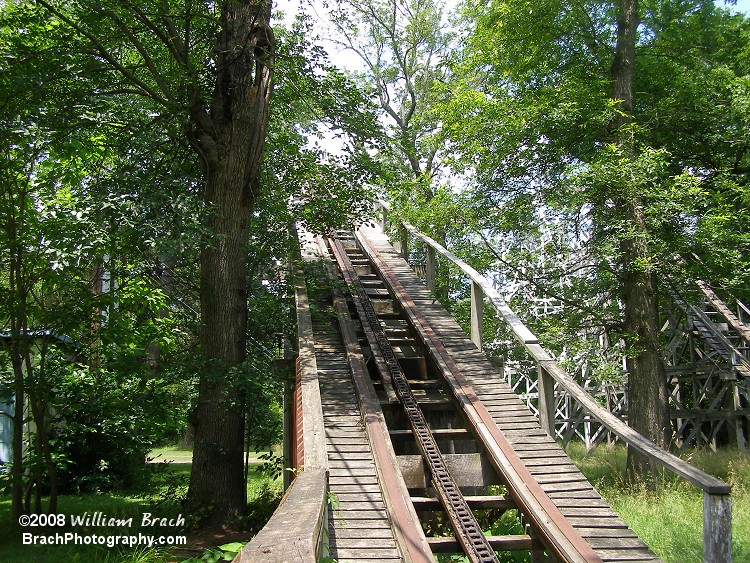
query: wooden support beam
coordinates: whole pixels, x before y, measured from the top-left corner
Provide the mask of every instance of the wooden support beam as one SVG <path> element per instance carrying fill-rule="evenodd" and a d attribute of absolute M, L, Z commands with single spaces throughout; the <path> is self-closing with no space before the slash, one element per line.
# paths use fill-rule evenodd
<path fill-rule="evenodd" d="M 497 551 L 506 551 L 531 550 L 542 544 L 540 544 L 528 535 L 512 535 L 508 536 L 488 536 L 487 539 L 493 549 Z M 461 548 L 453 536 L 447 537 L 433 537 L 427 538 L 433 553 L 462 553 Z"/>
<path fill-rule="evenodd" d="M 450 473 L 460 487 L 478 487 L 483 488 L 489 485 L 502 484 L 496 472 L 487 458 L 477 453 L 472 454 L 444 454 L 446 464 Z M 413 489 L 425 489 L 429 484 L 430 476 L 421 455 L 397 455 L 401 472 L 408 488 Z"/>
<path fill-rule="evenodd" d="M 729 563 L 733 562 L 732 541 L 732 524 L 731 520 L 732 506 L 730 495 L 704 493 L 703 514 L 703 532 L 704 562 L 719 563 Z"/>
<path fill-rule="evenodd" d="M 471 290 L 471 341 L 476 345 L 479 350 L 482 350 L 483 309 L 484 296 L 484 292 L 481 286 L 474 281 L 472 281 Z"/>
<path fill-rule="evenodd" d="M 434 294 L 436 287 L 436 272 L 437 270 L 435 249 L 427 244 L 426 249 L 426 283 L 428 291 L 433 292 Z"/>
<path fill-rule="evenodd" d="M 469 440 L 475 438 L 466 429 L 460 428 L 455 429 L 450 428 L 446 429 L 432 429 L 432 433 L 437 439 L 444 440 Z M 389 430 L 389 433 L 392 439 L 402 439 L 413 438 L 413 433 L 411 429 L 400 429 L 396 430 Z"/>
<path fill-rule="evenodd" d="M 500 495 L 498 496 L 466 496 L 466 501 L 471 508 L 476 510 L 483 509 L 511 510 L 518 508 L 510 496 Z M 417 511 L 442 510 L 442 507 L 437 497 L 416 497 L 412 496 L 411 500 L 414 506 Z"/>
<path fill-rule="evenodd" d="M 542 428 L 547 434 L 553 438 L 555 437 L 555 399 L 554 388 L 555 382 L 551 375 L 547 372 L 540 363 L 537 370 L 538 374 L 539 409 L 540 419 L 540 424 Z"/>
<path fill-rule="evenodd" d="M 399 233 L 400 247 L 399 251 L 402 257 L 408 262 L 408 256 L 409 252 L 408 245 L 408 239 L 409 233 L 407 229 L 402 225 L 399 229 Z"/>

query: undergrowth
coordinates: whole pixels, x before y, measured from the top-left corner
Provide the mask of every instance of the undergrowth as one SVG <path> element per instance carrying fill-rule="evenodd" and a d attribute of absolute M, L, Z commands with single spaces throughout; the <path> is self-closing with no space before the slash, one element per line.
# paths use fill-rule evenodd
<path fill-rule="evenodd" d="M 703 559 L 702 534 L 703 492 L 685 480 L 666 474 L 658 487 L 654 489 L 628 483 L 625 477 L 626 449 L 620 446 L 613 447 L 601 446 L 589 454 L 584 445 L 576 443 L 568 446 L 567 452 L 579 468 L 632 529 L 666 563 L 700 563 Z M 694 466 L 726 482 L 732 487 L 733 519 L 732 533 L 735 562 L 750 562 L 750 454 L 729 449 L 716 452 L 708 450 L 695 450 L 679 454 Z"/>

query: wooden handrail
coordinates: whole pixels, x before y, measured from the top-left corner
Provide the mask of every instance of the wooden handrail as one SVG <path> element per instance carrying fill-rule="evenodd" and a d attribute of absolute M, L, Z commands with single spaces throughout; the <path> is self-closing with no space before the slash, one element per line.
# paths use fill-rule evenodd
<path fill-rule="evenodd" d="M 737 303 L 738 311 L 742 311 L 743 314 L 750 316 L 750 308 L 742 302 L 738 300 L 737 299 Z"/>
<path fill-rule="evenodd" d="M 480 288 L 500 318 L 506 322 L 515 337 L 525 348 L 538 364 L 540 379 L 540 409 L 542 426 L 554 437 L 554 418 L 553 381 L 572 397 L 592 416 L 624 442 L 652 460 L 674 473 L 686 479 L 704 492 L 703 515 L 704 561 L 728 563 L 732 561 L 731 528 L 731 486 L 698 469 L 654 443 L 634 430 L 602 406 L 565 371 L 539 343 L 538 339 L 511 309 L 499 293 L 483 275 L 428 236 L 422 233 L 409 223 L 401 221 L 403 228 L 436 252 L 456 265 L 472 282 L 472 287 Z M 481 317 L 481 300 L 474 297 L 472 301 L 472 309 L 479 303 L 480 311 L 472 311 L 472 319 Z M 389 209 L 381 204 L 385 211 Z M 550 412 L 545 412 L 545 405 Z"/>

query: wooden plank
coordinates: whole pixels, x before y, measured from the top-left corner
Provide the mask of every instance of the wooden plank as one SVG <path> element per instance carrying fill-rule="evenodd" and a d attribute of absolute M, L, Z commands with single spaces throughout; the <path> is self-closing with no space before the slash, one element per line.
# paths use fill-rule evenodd
<path fill-rule="evenodd" d="M 578 527 L 578 530 L 584 538 L 639 538 L 630 528 L 600 528 Z"/>
<path fill-rule="evenodd" d="M 338 541 L 343 539 L 358 538 L 393 540 L 393 536 L 390 528 L 367 528 L 365 527 L 357 528 L 339 527 L 341 528 L 336 528 L 333 536 Z"/>
<path fill-rule="evenodd" d="M 361 429 L 362 425 L 360 420 L 349 417 L 339 417 L 339 418 L 323 417 L 327 428 L 334 430 L 349 430 L 351 431 Z"/>
<path fill-rule="evenodd" d="M 356 462 L 365 461 L 370 463 L 374 463 L 374 459 L 372 453 L 368 451 L 364 452 L 328 452 L 329 465 L 335 462 Z"/>
<path fill-rule="evenodd" d="M 564 469 L 571 472 L 578 471 L 577 467 L 566 457 L 539 456 L 535 457 L 530 457 L 520 456 L 523 458 L 526 465 L 533 474 L 536 471 L 542 471 L 547 467 L 552 471 Z"/>
<path fill-rule="evenodd" d="M 523 434 L 512 433 L 506 436 L 508 440 L 516 449 L 516 446 L 521 446 L 531 444 L 541 444 L 556 445 L 554 441 L 546 434 L 540 430 L 540 434 L 524 436 Z"/>
<path fill-rule="evenodd" d="M 582 474 L 578 472 L 573 473 L 553 474 L 549 473 L 534 476 L 538 482 L 543 485 L 548 484 L 579 483 L 580 483 L 584 486 L 591 487 L 590 483 L 585 478 Z"/>
<path fill-rule="evenodd" d="M 365 514 L 372 515 L 371 513 L 380 513 L 385 511 L 385 506 L 379 494 L 374 498 L 366 500 L 360 495 L 337 494 L 337 501 L 334 509 L 343 513 L 347 511 L 361 511 Z"/>
<path fill-rule="evenodd" d="M 358 479 L 376 477 L 377 475 L 373 468 L 369 467 L 355 468 L 346 467 L 342 468 L 332 468 L 328 471 L 331 478 L 343 478 Z"/>
<path fill-rule="evenodd" d="M 495 420 L 496 423 L 506 435 L 514 433 L 525 435 L 528 431 L 533 432 L 541 428 L 536 420 L 526 421 Z"/>
<path fill-rule="evenodd" d="M 344 503 L 338 503 L 333 511 L 335 520 L 343 520 L 382 520 L 389 523 L 387 512 L 385 508 L 368 507 L 366 502 L 362 502 L 358 507 L 353 505 L 357 503 L 348 503 L 349 506 L 344 505 Z"/>
<path fill-rule="evenodd" d="M 626 524 L 616 516 L 608 517 L 585 517 L 573 516 L 566 519 L 577 527 L 588 528 L 607 528 L 611 529 L 620 528 L 627 528 Z"/>
<path fill-rule="evenodd" d="M 332 525 L 334 531 L 330 533 L 338 534 L 340 530 L 373 529 L 377 528 L 390 530 L 390 523 L 384 519 L 361 519 L 349 517 L 345 517 L 345 515 L 335 518 L 329 516 L 329 521 Z"/>
<path fill-rule="evenodd" d="M 326 424 L 335 427 L 343 427 L 362 426 L 361 418 L 358 413 L 354 415 L 349 414 L 345 415 L 335 414 L 324 414 L 323 417 Z"/>
<path fill-rule="evenodd" d="M 387 512 L 384 508 L 380 510 L 374 509 L 356 508 L 349 509 L 340 506 L 335 509 L 337 519 L 352 520 L 364 520 L 368 521 L 373 520 L 383 520 L 387 522 Z"/>
<path fill-rule="evenodd" d="M 489 405 L 483 400 L 488 412 L 492 415 L 494 420 L 505 423 L 514 421 L 533 422 L 539 427 L 538 421 L 524 405 L 520 405 L 512 407 L 502 407 Z"/>
<path fill-rule="evenodd" d="M 346 484 L 339 484 L 328 487 L 338 495 L 350 493 L 368 494 L 381 492 L 378 484 L 363 484 L 365 483 L 355 484 L 348 483 Z"/>
<path fill-rule="evenodd" d="M 367 452 L 371 454 L 368 441 L 355 441 L 357 442 L 345 439 L 342 441 L 338 441 L 327 444 L 327 450 L 329 454 L 335 452 L 341 453 L 356 452 Z"/>
<path fill-rule="evenodd" d="M 488 541 L 493 549 L 500 551 L 507 551 L 530 550 L 541 545 L 527 535 L 510 535 L 508 536 L 487 536 Z M 434 553 L 462 553 L 462 549 L 454 537 L 449 536 L 447 537 L 429 537 L 428 541 Z"/>
<path fill-rule="evenodd" d="M 554 499 L 556 494 L 563 492 L 572 492 L 579 493 L 582 491 L 589 491 L 593 492 L 591 485 L 587 482 L 575 481 L 577 482 L 562 482 L 541 484 L 543 490 L 547 493 L 550 498 Z"/>
<path fill-rule="evenodd" d="M 655 556 L 651 559 L 647 557 L 649 552 L 644 553 L 645 550 L 625 550 L 601 548 L 597 550 L 604 562 L 630 562 L 632 563 L 646 561 L 659 561 Z"/>
<path fill-rule="evenodd" d="M 366 440 L 365 434 L 362 428 L 345 427 L 341 428 L 335 427 L 326 427 L 326 436 L 332 439 L 345 438 L 353 439 L 357 438 Z"/>
<path fill-rule="evenodd" d="M 340 485 L 363 485 L 378 484 L 376 472 L 364 474 L 360 473 L 355 475 L 350 472 L 338 471 L 340 472 L 333 473 L 329 475 L 329 486 L 334 487 Z"/>
<path fill-rule="evenodd" d="M 358 563 L 362 561 L 401 561 L 401 558 L 397 550 L 378 550 L 375 554 L 373 549 L 367 548 L 346 548 L 340 547 L 331 551 L 331 555 L 339 563 L 344 563 L 347 561 L 357 561 Z"/>
<path fill-rule="evenodd" d="M 566 506 L 564 507 L 560 507 L 561 512 L 566 516 L 575 517 L 593 517 L 598 518 L 602 517 L 613 518 L 619 518 L 619 515 L 613 511 L 610 507 L 574 507 Z"/>
<path fill-rule="evenodd" d="M 519 441 L 514 442 L 514 448 L 519 455 L 525 455 L 526 452 L 553 452 L 568 457 L 560 447 L 559 445 L 550 439 L 536 439 L 527 442 Z"/>
<path fill-rule="evenodd" d="M 548 496 L 556 503 L 559 499 L 601 499 L 601 495 L 590 486 L 582 489 L 578 489 L 573 487 L 568 487 L 563 484 L 560 488 L 556 489 L 553 486 L 548 488 L 552 490 L 547 491 Z"/>
<path fill-rule="evenodd" d="M 359 483 L 363 482 L 362 479 L 377 478 L 377 474 L 374 469 L 366 468 L 360 468 L 355 470 L 348 468 L 332 468 L 329 473 L 329 477 L 336 479 L 347 479 L 352 483 Z"/>
<path fill-rule="evenodd" d="M 516 448 L 517 453 L 525 460 L 529 460 L 530 461 L 538 458 L 547 459 L 560 459 L 569 460 L 569 458 L 565 452 L 559 448 L 556 448 L 548 446 L 541 446 L 533 444 L 529 444 L 527 448 Z"/>
<path fill-rule="evenodd" d="M 383 541 L 382 538 L 350 535 L 343 537 L 337 534 L 335 538 L 331 538 L 330 546 L 333 548 L 342 547 L 346 549 L 369 549 L 375 552 L 382 553 L 388 550 L 396 550 L 395 542 L 391 537 L 391 541 Z"/>
<path fill-rule="evenodd" d="M 346 457 L 337 459 L 329 459 L 329 469 L 364 469 L 372 467 L 374 463 L 371 454 L 365 458 L 354 455 L 350 458 Z"/>
<path fill-rule="evenodd" d="M 494 469 L 487 458 L 478 454 L 444 454 L 445 459 L 448 470 L 458 485 L 464 487 L 484 487 L 491 484 L 500 484 L 500 481 Z M 400 455 L 398 459 L 402 474 L 408 488 L 422 488 L 427 487 L 425 465 L 420 455 Z"/>
<path fill-rule="evenodd" d="M 538 478 L 537 476 L 540 476 L 556 474 L 563 474 L 574 475 L 580 478 L 585 479 L 585 478 L 573 464 L 557 461 L 561 458 L 550 460 L 536 458 L 530 463 L 525 464 L 531 474 Z"/>
<path fill-rule="evenodd" d="M 359 412 L 351 407 L 351 405 L 340 405 L 330 402 L 325 402 L 325 409 L 324 420 L 326 423 L 333 422 L 333 424 L 337 424 L 344 417 L 348 417 L 351 424 L 361 424 L 360 419 Z"/>
<path fill-rule="evenodd" d="M 543 439 L 550 440 L 548 433 L 547 435 L 539 426 L 535 429 L 531 429 L 516 430 L 511 428 L 506 430 L 502 424 L 497 424 L 510 442 L 514 440 L 523 441 L 534 438 L 537 439 Z"/>
<path fill-rule="evenodd" d="M 592 507 L 605 508 L 611 508 L 607 502 L 599 496 L 589 498 L 570 498 L 562 497 L 553 499 L 555 503 L 561 510 L 568 507 L 575 507 L 588 508 Z"/>
<path fill-rule="evenodd" d="M 647 549 L 647 546 L 641 540 L 636 537 L 591 537 L 586 539 L 590 545 L 596 549 L 636 549 L 638 550 Z"/>

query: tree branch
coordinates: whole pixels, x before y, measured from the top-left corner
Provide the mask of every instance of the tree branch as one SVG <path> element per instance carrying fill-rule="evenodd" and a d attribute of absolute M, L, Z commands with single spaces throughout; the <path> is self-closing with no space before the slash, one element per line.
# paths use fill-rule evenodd
<path fill-rule="evenodd" d="M 538 283 L 535 279 L 525 276 L 522 278 L 544 294 L 549 296 L 573 308 L 586 313 L 590 315 L 594 318 L 599 318 L 594 309 L 582 306 L 580 302 L 570 300 L 561 295 L 557 294 L 546 287 Z M 487 239 L 483 233 L 476 231 L 485 245 L 495 258 L 499 262 L 518 274 L 523 274 L 520 270 L 505 260 L 500 255 Z"/>
<path fill-rule="evenodd" d="M 118 62 L 116 59 L 100 41 L 90 32 L 77 22 L 68 17 L 46 0 L 34 0 L 39 4 L 79 33 L 89 40 L 101 58 L 111 65 L 113 69 L 129 82 L 141 91 L 141 95 L 152 99 L 166 108 L 172 108 L 170 101 L 161 95 L 133 73 L 124 65 Z"/>
<path fill-rule="evenodd" d="M 181 65 L 185 67 L 184 52 L 181 40 L 168 16 L 169 12 L 169 6 L 162 0 L 160 3 L 160 7 L 164 15 L 163 20 L 168 33 L 166 33 L 143 12 L 131 2 L 125 2 L 125 4 L 138 20 L 148 29 L 164 44 L 175 59 Z"/>
<path fill-rule="evenodd" d="M 174 101 L 175 97 L 161 74 L 157 69 L 155 64 L 148 51 L 132 30 L 117 14 L 110 10 L 103 11 L 128 38 L 133 46 L 141 56 L 146 67 L 160 91 L 170 103 L 170 106 Z"/>

